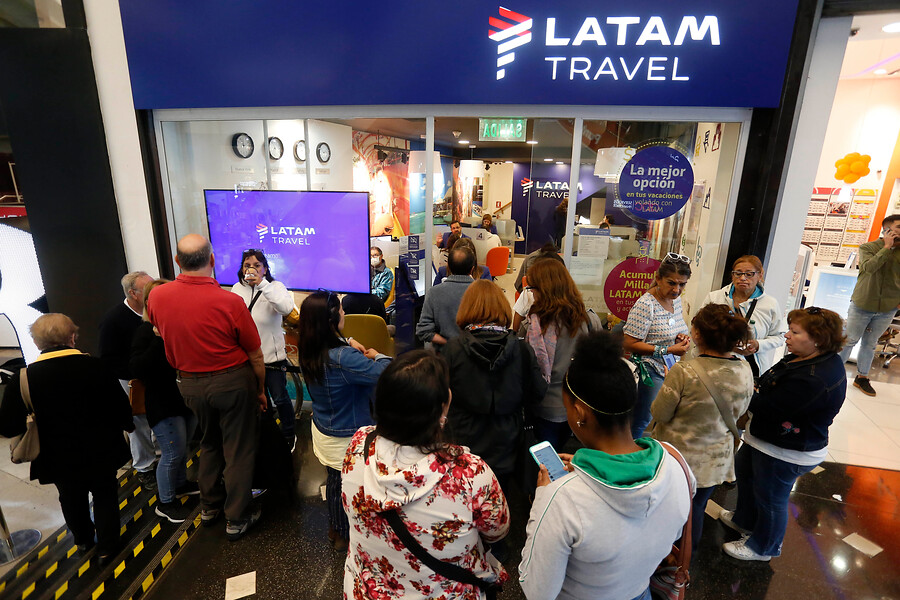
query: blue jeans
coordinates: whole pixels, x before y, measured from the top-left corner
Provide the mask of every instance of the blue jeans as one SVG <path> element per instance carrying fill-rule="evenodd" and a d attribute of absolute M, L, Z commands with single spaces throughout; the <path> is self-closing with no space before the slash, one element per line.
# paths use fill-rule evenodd
<path fill-rule="evenodd" d="M 286 372 L 279 367 L 287 364 L 287 360 L 268 364 L 265 370 L 265 386 L 268 396 L 277 409 L 282 433 L 288 441 L 289 445 L 293 443 L 295 432 L 295 408 L 286 388 Z M 269 368 L 273 365 L 277 368 Z"/>
<path fill-rule="evenodd" d="M 705 516 L 705 510 L 707 503 L 717 486 L 702 488 L 697 488 L 695 495 L 692 502 L 692 509 L 691 530 L 692 552 L 696 552 L 701 538 Z"/>
<path fill-rule="evenodd" d="M 815 466 L 803 466 L 776 459 L 744 443 L 735 458 L 735 468 L 737 480 L 738 494 L 737 506 L 733 516 L 733 522 L 743 528 L 753 532 L 746 543 L 750 548 L 759 554 L 767 556 L 779 556 L 788 521 L 788 502 L 791 491 L 796 480 L 802 475 L 812 470 Z"/>
<path fill-rule="evenodd" d="M 633 411 L 631 432 L 634 439 L 642 437 L 645 430 L 652 418 L 650 408 L 660 389 L 665 378 L 648 365 L 648 370 L 653 384 L 649 387 L 642 382 L 638 384 L 638 399 Z"/>
<path fill-rule="evenodd" d="M 196 418 L 192 415 L 188 417 L 177 416 L 164 419 L 159 422 L 152 428 L 160 447 L 161 455 L 156 471 L 159 498 L 160 502 L 166 503 L 174 501 L 176 490 L 186 483 L 186 459 L 187 441 L 191 436 L 196 425 Z"/>
<path fill-rule="evenodd" d="M 874 350 L 880 335 L 884 333 L 897 311 L 894 307 L 889 311 L 879 313 L 862 310 L 851 302 L 849 308 L 845 328 L 846 343 L 840 354 L 843 361 L 847 361 L 854 346 L 861 339 L 860 349 L 857 360 L 857 371 L 860 376 L 867 376 L 874 358 Z"/>

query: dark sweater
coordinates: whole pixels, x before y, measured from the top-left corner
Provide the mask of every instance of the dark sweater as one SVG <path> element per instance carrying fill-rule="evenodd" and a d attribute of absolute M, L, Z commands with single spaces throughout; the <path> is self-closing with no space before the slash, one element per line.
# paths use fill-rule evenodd
<path fill-rule="evenodd" d="M 843 404 L 846 394 L 846 374 L 843 363 L 836 353 L 828 353 L 808 360 L 791 363 L 795 356 L 788 354 L 762 376 L 759 382 L 759 390 L 752 399 L 749 408 L 751 413 L 750 432 L 753 436 L 782 448 L 801 451 L 815 451 L 826 447 L 828 440 L 828 429 Z"/>
<path fill-rule="evenodd" d="M 99 350 L 101 359 L 105 362 L 112 373 L 120 380 L 129 380 L 133 378 L 129 366 L 129 360 L 134 333 L 142 321 L 141 317 L 133 312 L 125 303 L 121 302 L 108 311 L 101 322 L 100 327 Z"/>
<path fill-rule="evenodd" d="M 484 459 L 496 474 L 512 473 L 523 434 L 523 407 L 539 402 L 546 390 L 547 384 L 542 377 L 531 347 L 512 332 L 499 332 L 487 330 L 464 331 L 445 345 L 442 355 L 449 364 L 452 399 L 448 413 L 448 426 L 454 442 L 468 446 L 473 453 Z"/>
<path fill-rule="evenodd" d="M 130 405 L 123 389 L 98 358 L 79 353 L 36 361 L 26 370 L 39 433 L 40 455 L 31 465 L 31 478 L 46 483 L 84 479 L 95 474 L 104 475 L 126 463 L 132 457 L 122 431 L 134 431 Z M 7 385 L 0 408 L 0 436 L 13 437 L 25 432 L 27 412 L 20 393 L 18 372 Z"/>
<path fill-rule="evenodd" d="M 380 298 L 374 294 L 352 293 L 348 293 L 343 298 L 341 303 L 345 314 L 370 314 L 380 316 L 383 320 L 387 321 L 387 316 L 384 304 Z"/>
<path fill-rule="evenodd" d="M 142 381 L 146 389 L 145 395 L 146 413 L 149 425 L 153 427 L 165 418 L 190 415 L 191 411 L 187 407 L 177 386 L 175 369 L 168 363 L 162 338 L 154 334 L 152 323 L 142 322 L 136 330 L 131 349 L 130 369 L 134 377 Z"/>

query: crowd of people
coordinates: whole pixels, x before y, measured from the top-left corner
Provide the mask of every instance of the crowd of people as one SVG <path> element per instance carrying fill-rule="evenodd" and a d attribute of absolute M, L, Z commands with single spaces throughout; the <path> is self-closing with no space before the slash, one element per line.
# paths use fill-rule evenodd
<path fill-rule="evenodd" d="M 782 315 L 778 302 L 764 293 L 762 264 L 756 256 L 742 256 L 732 264 L 732 283 L 710 293 L 687 325 L 680 298 L 691 277 L 690 258 L 671 252 L 663 258 L 649 290 L 637 300 L 620 332 L 612 332 L 586 304 L 562 260 L 549 246 L 529 256 L 515 285 L 521 293 L 514 309 L 496 283 L 481 278 L 473 247 L 454 230 L 445 239 L 448 275 L 427 293 L 415 334 L 428 347 L 391 358 L 343 334 L 345 309 L 337 293 L 322 290 L 309 294 L 299 307 L 298 365 L 312 403 L 311 447 L 325 469 L 330 542 L 346 557 L 344 589 L 347 598 L 492 598 L 507 579 L 509 508 L 506 497 L 515 485 L 532 501 L 518 577 L 527 598 L 650 598 L 649 580 L 690 519 L 694 550 L 702 534 L 704 509 L 716 486 L 737 480 L 737 504 L 719 520 L 745 536 L 723 545 L 724 553 L 741 560 L 766 561 L 779 555 L 788 520 L 787 502 L 793 483 L 825 458 L 829 427 L 846 395 L 844 322 L 835 312 L 812 306 Z M 115 472 L 130 460 L 144 486 L 158 488 L 157 514 L 177 524 L 191 511 L 179 498 L 199 494 L 202 525 L 213 526 L 224 514 L 226 538 L 240 540 L 262 516 L 252 491 L 262 412 L 277 411 L 285 448 L 296 444 L 295 409 L 286 387 L 287 358 L 281 319 L 296 309 L 291 293 L 275 278 L 262 251 L 244 251 L 236 285 L 228 292 L 212 276 L 216 258 L 208 240 L 192 233 L 178 241 L 176 261 L 182 272 L 170 283 L 137 271 L 122 278 L 125 300 L 110 311 L 101 326 L 101 357 L 95 359 L 76 350 L 77 326 L 63 314 L 46 314 L 30 330 L 42 356 L 8 384 L 0 409 L 0 436 L 23 434 L 30 405 L 40 426 L 41 454 L 32 464 L 32 477 L 57 486 L 64 516 L 81 552 L 97 543 L 101 563 L 119 551 Z M 882 247 L 863 251 L 861 272 L 881 274 L 854 297 L 857 312 L 872 309 L 871 296 L 898 288 L 900 216 L 887 217 Z M 373 292 L 383 304 L 393 282 L 380 249 L 372 247 Z M 563 463 L 562 476 L 529 460 L 528 447 L 548 441 Z M 198 427 L 201 453 L 195 484 L 186 477 L 187 446 Z M 846 336 L 856 336 L 852 311 Z M 95 504 L 91 522 L 88 493 Z"/>

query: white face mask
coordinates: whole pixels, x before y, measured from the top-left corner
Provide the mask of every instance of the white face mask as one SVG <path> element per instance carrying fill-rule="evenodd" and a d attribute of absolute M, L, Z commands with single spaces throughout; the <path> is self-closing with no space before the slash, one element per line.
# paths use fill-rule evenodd
<path fill-rule="evenodd" d="M 370 258 L 371 265 L 376 268 L 380 263 L 382 259 L 378 256 L 374 256 Z"/>

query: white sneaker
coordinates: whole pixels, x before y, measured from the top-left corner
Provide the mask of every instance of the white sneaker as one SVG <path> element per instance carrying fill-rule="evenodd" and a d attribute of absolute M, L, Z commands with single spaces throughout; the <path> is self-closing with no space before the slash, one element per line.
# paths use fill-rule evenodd
<path fill-rule="evenodd" d="M 761 561 L 766 562 L 771 560 L 772 556 L 763 555 L 759 554 L 747 546 L 747 538 L 743 538 L 739 540 L 725 543 L 722 547 L 724 552 L 735 559 L 749 561 Z"/>
<path fill-rule="evenodd" d="M 752 532 L 738 525 L 733 520 L 734 511 L 722 510 L 718 517 L 721 523 L 727 527 L 735 531 L 744 535 L 748 535 Z"/>

